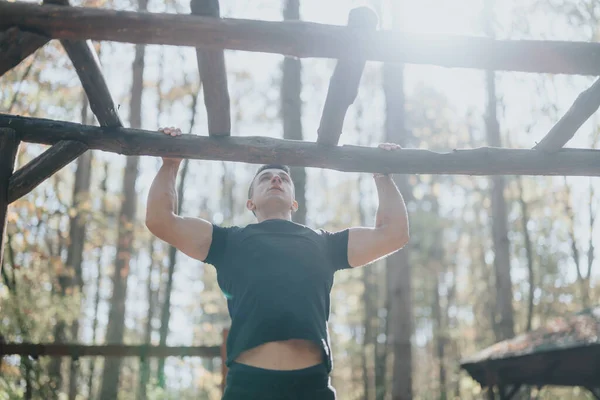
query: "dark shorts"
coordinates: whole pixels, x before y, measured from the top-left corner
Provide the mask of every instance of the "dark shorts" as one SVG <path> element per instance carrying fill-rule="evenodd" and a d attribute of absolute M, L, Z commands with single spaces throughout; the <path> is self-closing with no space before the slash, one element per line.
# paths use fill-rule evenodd
<path fill-rule="evenodd" d="M 301 370 L 285 371 L 280 371 L 257 368 L 237 363 L 233 363 L 228 371 L 226 388 L 222 400 L 322 400 L 336 400 L 336 391 L 330 384 L 330 379 L 325 364 L 321 364 Z"/>

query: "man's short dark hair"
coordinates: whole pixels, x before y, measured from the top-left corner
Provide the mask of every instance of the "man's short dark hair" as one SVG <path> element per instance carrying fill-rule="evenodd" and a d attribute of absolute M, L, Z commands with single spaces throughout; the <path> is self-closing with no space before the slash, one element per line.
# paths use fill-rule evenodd
<path fill-rule="evenodd" d="M 248 191 L 248 199 L 251 199 L 253 194 L 253 186 L 255 178 L 263 171 L 269 169 L 277 169 L 285 171 L 289 176 L 290 174 L 290 169 L 288 166 L 280 164 L 265 164 L 260 167 L 255 174 L 250 184 Z"/>

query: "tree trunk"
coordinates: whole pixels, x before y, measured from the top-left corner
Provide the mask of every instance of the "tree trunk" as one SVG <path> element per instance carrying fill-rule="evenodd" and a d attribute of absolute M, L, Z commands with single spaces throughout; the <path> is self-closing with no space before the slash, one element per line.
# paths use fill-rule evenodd
<path fill-rule="evenodd" d="M 390 321 L 390 341 L 394 358 L 392 377 L 392 400 L 407 400 L 412 399 L 412 355 L 411 340 L 413 328 L 412 315 L 412 285 L 411 281 L 412 277 L 408 248 L 404 248 L 387 258 L 387 265 L 390 306 L 388 317 Z M 384 90 L 386 101 L 386 121 L 385 125 L 386 141 L 393 142 L 405 146 L 407 141 L 407 132 L 405 128 L 405 104 L 403 85 L 403 66 L 397 65 L 384 64 Z M 407 176 L 398 174 L 394 179 L 400 191 L 406 195 L 410 189 Z"/>
<path fill-rule="evenodd" d="M 81 266 L 83 257 L 83 247 L 85 240 L 86 225 L 85 216 L 81 206 L 88 198 L 91 179 L 91 168 L 92 156 L 91 151 L 87 151 L 78 159 L 73 190 L 73 207 L 77 213 L 69 219 L 69 245 L 67 251 L 67 259 L 62 273 L 58 276 L 59 290 L 59 296 L 63 298 L 72 295 L 76 283 L 82 294 L 83 282 Z M 49 368 L 49 375 L 57 393 L 62 389 L 62 358 L 58 357 L 52 359 Z M 54 343 L 67 342 L 67 323 L 59 318 L 54 328 Z M 76 379 L 75 373 L 76 363 L 71 360 L 69 387 L 69 399 L 75 399 L 71 395 L 75 389 Z M 86 95 L 84 93 L 82 107 L 82 123 L 87 124 L 86 117 L 88 104 Z M 71 341 L 77 341 L 78 323 L 76 319 L 71 327 Z"/>
<path fill-rule="evenodd" d="M 175 264 L 176 264 L 177 251 L 175 247 L 169 246 L 169 255 L 168 274 L 165 291 L 165 298 L 161 312 L 161 319 L 159 331 L 160 336 L 159 341 L 159 345 L 166 345 L 167 337 L 169 332 L 170 310 L 170 302 Z M 189 167 L 189 159 L 184 159 L 179 184 L 177 191 L 178 202 L 177 207 L 177 214 L 181 214 L 184 198 L 184 186 Z M 192 99 L 191 113 L 189 131 L 191 132 L 194 127 L 195 123 L 196 108 L 198 104 L 198 93 L 194 93 Z M 164 388 L 165 384 L 164 377 L 164 373 L 165 359 L 158 359 L 157 379 L 160 387 Z"/>
<path fill-rule="evenodd" d="M 446 345 L 448 338 L 447 313 L 446 316 L 441 312 L 444 308 L 442 304 L 442 299 L 440 293 L 442 280 L 446 275 L 445 273 L 443 229 L 441 225 L 434 227 L 432 246 L 429 255 L 431 264 L 433 268 L 433 283 L 432 288 L 433 300 L 432 311 L 434 326 L 434 331 L 436 354 L 438 360 L 439 386 L 439 400 L 447 400 L 447 389 L 445 361 Z M 432 195 L 430 199 L 432 206 L 431 214 L 439 218 L 439 204 L 436 196 Z M 431 187 L 436 184 L 436 180 L 432 179 Z"/>
<path fill-rule="evenodd" d="M 374 398 L 372 369 L 369 366 L 369 359 L 375 347 L 376 337 L 374 334 L 374 323 L 373 319 L 377 314 L 377 306 L 373 299 L 377 292 L 375 282 L 375 275 L 374 266 L 370 266 L 362 269 L 363 293 L 363 344 L 361 354 L 361 363 L 363 386 L 363 399 L 368 400 Z M 362 183 L 362 178 L 359 176 L 358 183 L 359 202 L 358 207 L 359 219 L 361 226 L 365 226 L 367 222 L 366 214 L 364 209 L 365 205 L 365 196 L 363 191 L 361 191 Z"/>
<path fill-rule="evenodd" d="M 521 215 L 524 239 L 524 244 L 526 252 L 528 275 L 528 283 L 529 287 L 528 294 L 528 301 L 527 314 L 525 328 L 528 333 L 532 328 L 532 322 L 534 307 L 535 280 L 533 264 L 534 263 L 531 238 L 530 237 L 528 227 L 529 218 L 528 205 L 524 199 L 522 178 L 518 176 L 517 181 L 519 192 L 519 202 L 521 210 Z"/>
<path fill-rule="evenodd" d="M 124 338 L 127 284 L 133 247 L 137 194 L 135 188 L 138 172 L 139 156 L 127 157 L 125 171 L 123 179 L 123 201 L 118 223 L 118 235 L 117 252 L 112 280 L 113 284 L 113 292 L 111 298 L 106 336 L 106 343 L 122 343 Z M 130 126 L 137 128 L 141 127 L 141 113 L 143 86 L 144 60 L 145 49 L 144 45 L 136 45 L 133 66 L 133 75 L 130 108 Z M 100 400 L 112 400 L 117 399 L 121 362 L 121 358 L 105 358 L 102 382 L 100 393 Z M 139 11 L 145 11 L 147 7 L 147 0 L 139 0 Z"/>
<path fill-rule="evenodd" d="M 177 256 L 177 249 L 171 245 L 169 248 L 169 254 L 168 275 L 166 284 L 164 301 L 161 312 L 161 321 L 159 330 L 160 334 L 159 345 L 163 346 L 166 345 L 167 337 L 169 332 L 170 312 L 170 304 L 172 289 L 174 272 Z M 184 197 L 184 187 L 189 165 L 189 161 L 187 158 L 183 163 L 179 184 L 177 191 L 178 202 L 177 209 L 177 214 L 181 214 Z M 158 362 L 158 369 L 157 373 L 158 383 L 161 388 L 165 388 L 165 378 L 164 373 L 165 359 L 161 358 Z"/>
<path fill-rule="evenodd" d="M 508 220 L 504 195 L 505 180 L 503 176 L 493 176 L 491 180 L 491 221 L 494 252 L 494 264 L 496 283 L 496 297 L 495 330 L 496 340 L 500 341 L 514 336 L 514 323 L 512 299 L 512 289 L 509 241 L 508 236 Z M 497 106 L 495 78 L 495 73 L 489 69 L 485 74 L 487 97 L 486 129 L 488 144 L 494 147 L 502 147 L 500 131 L 496 110 Z M 493 19 L 492 12 L 493 0 L 486 0 L 485 5 L 486 20 L 485 25 L 486 32 L 489 36 L 493 36 Z"/>
<path fill-rule="evenodd" d="M 283 133 L 284 139 L 295 140 L 303 140 L 301 116 L 302 112 L 301 91 L 302 87 L 301 72 L 301 61 L 296 58 L 285 57 L 283 64 L 281 91 L 281 114 L 283 121 Z M 291 172 L 294 182 L 296 199 L 298 203 L 298 210 L 293 216 L 294 221 L 301 224 L 305 224 L 307 211 L 305 191 L 306 183 L 306 171 L 304 167 L 292 167 Z M 284 20 L 300 20 L 299 4 L 299 0 L 285 0 L 283 15 Z"/>
<path fill-rule="evenodd" d="M 79 157 L 75 178 L 73 198 L 74 206 L 77 210 L 77 214 L 71 218 L 69 237 L 71 241 L 67 253 L 67 266 L 73 268 L 79 292 L 82 296 L 84 287 L 82 267 L 84 248 L 86 233 L 86 217 L 87 211 L 81 209 L 81 205 L 89 201 L 89 195 L 91 180 L 91 170 L 93 159 L 93 155 L 92 151 L 87 151 Z M 77 395 L 77 383 L 78 361 L 71 358 L 70 363 L 69 388 L 69 400 L 75 400 Z M 79 326 L 79 319 L 76 319 L 71 326 L 71 342 L 78 342 Z M 87 124 L 87 111 L 88 105 L 86 96 L 82 109 L 82 123 Z"/>
<path fill-rule="evenodd" d="M 152 280 L 155 268 L 157 263 L 155 259 L 155 252 L 154 247 L 156 244 L 156 240 L 151 240 L 149 248 L 149 252 L 151 259 L 147 282 L 148 310 L 147 308 L 146 324 L 144 330 L 144 343 L 150 346 L 153 327 L 152 329 L 152 324 L 156 302 L 157 291 L 153 289 L 153 285 Z M 140 360 L 140 370 L 139 385 L 137 397 L 138 400 L 146 400 L 147 396 L 147 387 L 150 376 L 150 360 L 146 357 L 142 357 Z"/>
<path fill-rule="evenodd" d="M 435 326 L 434 331 L 435 338 L 436 356 L 438 360 L 439 388 L 438 392 L 440 400 L 446 400 L 447 397 L 446 392 L 446 373 L 444 360 L 445 356 L 445 328 L 442 319 L 442 314 L 441 297 L 439 292 L 440 286 L 439 271 L 433 271 L 433 283 L 432 287 L 433 297 L 433 317 Z M 437 260 L 433 262 L 437 265 Z"/>
<path fill-rule="evenodd" d="M 94 307 L 94 314 L 92 325 L 92 343 L 95 344 L 97 340 L 98 314 L 101 296 L 100 295 L 103 276 L 103 246 L 100 246 L 98 252 L 97 263 L 98 273 L 95 290 Z M 108 161 L 104 165 L 104 176 L 101 185 L 101 190 L 103 197 L 102 206 L 100 209 L 100 214 L 107 218 L 106 197 L 108 193 L 107 183 L 108 179 Z M 88 392 L 88 400 L 93 400 L 93 387 L 95 374 L 96 358 L 91 358 L 89 363 Z M 101 229 L 106 229 L 103 225 Z"/>
<path fill-rule="evenodd" d="M 386 267 L 386 274 L 381 273 L 380 279 L 377 283 L 379 293 L 383 293 L 376 302 L 375 306 L 377 311 L 383 308 L 389 312 L 384 316 L 378 316 L 379 312 L 376 313 L 377 330 L 374 334 L 375 346 L 374 353 L 374 367 L 375 373 L 374 382 L 375 396 L 376 400 L 382 400 L 386 399 L 387 387 L 388 384 L 387 375 L 390 329 L 391 325 L 390 320 L 391 298 L 391 290 L 388 279 L 389 271 Z M 385 337 L 385 342 L 380 342 L 379 336 Z"/>
<path fill-rule="evenodd" d="M 569 237 L 571 244 L 572 257 L 576 268 L 577 276 L 577 283 L 579 287 L 579 299 L 583 308 L 587 308 L 590 302 L 589 295 L 589 275 L 586 276 L 581 260 L 581 255 L 578 242 L 575 233 L 575 225 L 576 223 L 573 208 L 571 204 L 571 189 L 565 176 L 564 180 L 566 196 L 565 203 L 565 213 L 569 221 Z M 590 214 L 592 224 L 590 227 L 590 234 L 593 234 L 593 214 Z M 593 252 L 591 257 L 588 261 L 593 261 Z M 593 249 L 593 246 L 589 248 Z"/>

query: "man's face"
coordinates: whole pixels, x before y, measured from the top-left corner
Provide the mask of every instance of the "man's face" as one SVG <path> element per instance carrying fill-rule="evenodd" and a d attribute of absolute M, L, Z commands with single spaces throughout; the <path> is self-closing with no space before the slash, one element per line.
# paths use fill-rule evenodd
<path fill-rule="evenodd" d="M 248 208 L 254 211 L 258 209 L 270 208 L 281 209 L 281 211 L 290 209 L 294 211 L 298 208 L 294 198 L 294 186 L 291 178 L 284 170 L 278 169 L 267 169 L 260 172 L 255 178 L 253 182 L 253 190 L 252 197 L 248 202 Z"/>

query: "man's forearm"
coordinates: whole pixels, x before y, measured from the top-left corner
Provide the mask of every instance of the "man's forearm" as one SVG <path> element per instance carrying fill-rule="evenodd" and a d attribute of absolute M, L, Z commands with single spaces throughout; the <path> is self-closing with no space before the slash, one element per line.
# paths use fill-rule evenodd
<path fill-rule="evenodd" d="M 176 213 L 177 207 L 177 192 L 175 187 L 177 174 L 179 168 L 180 162 L 176 161 L 165 161 L 162 165 L 153 181 L 149 191 L 147 204 L 146 217 L 146 221 L 155 221 L 165 215 L 172 213 Z"/>
<path fill-rule="evenodd" d="M 375 181 L 379 200 L 379 204 L 376 215 L 376 228 L 388 229 L 392 232 L 402 235 L 408 236 L 408 219 L 407 212 L 403 198 L 400 192 L 394 182 L 391 176 L 375 176 Z"/>

